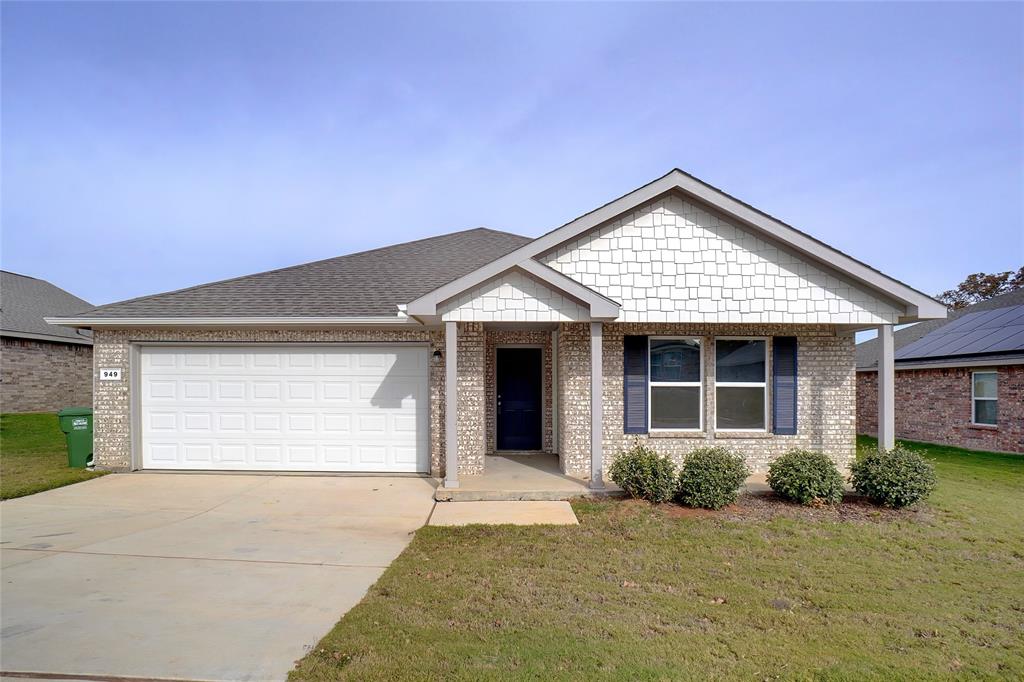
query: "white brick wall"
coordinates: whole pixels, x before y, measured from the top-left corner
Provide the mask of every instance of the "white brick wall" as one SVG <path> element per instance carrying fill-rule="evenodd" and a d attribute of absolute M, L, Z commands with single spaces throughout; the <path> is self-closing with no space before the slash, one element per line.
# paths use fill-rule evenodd
<path fill-rule="evenodd" d="M 605 324 L 603 334 L 603 454 L 605 474 L 617 455 L 638 440 L 681 463 L 686 454 L 698 447 L 722 445 L 742 454 L 753 471 L 762 473 L 775 458 L 794 447 L 824 451 L 845 471 L 855 456 L 855 356 L 853 336 L 841 335 L 830 325 L 809 325 Z M 796 435 L 776 435 L 770 432 L 716 432 L 714 421 L 714 339 L 721 336 L 774 336 L 779 335 L 798 337 L 798 429 Z M 628 334 L 685 336 L 702 338 L 704 353 L 704 428 L 701 432 L 633 435 L 623 433 L 623 337 Z M 559 442 L 561 466 L 566 473 L 585 480 L 590 477 L 590 355 L 588 327 L 584 324 L 562 324 L 559 333 Z M 767 398 L 771 401 L 769 381 Z"/>
<path fill-rule="evenodd" d="M 896 322 L 900 312 L 893 305 L 744 229 L 674 195 L 647 205 L 539 258 L 543 263 L 623 304 L 619 322 L 776 323 L 880 324 Z"/>
<path fill-rule="evenodd" d="M 511 270 L 487 282 L 440 306 L 439 311 L 444 321 L 482 321 L 556 322 L 589 320 L 589 310 L 584 307 L 517 270 Z"/>

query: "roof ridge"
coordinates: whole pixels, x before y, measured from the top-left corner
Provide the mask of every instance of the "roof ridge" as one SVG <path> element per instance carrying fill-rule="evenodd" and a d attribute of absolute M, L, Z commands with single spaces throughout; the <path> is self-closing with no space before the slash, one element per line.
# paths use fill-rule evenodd
<path fill-rule="evenodd" d="M 528 239 L 530 237 L 480 226 L 408 241 L 360 251 L 272 269 L 189 286 L 169 291 L 150 294 L 112 302 L 81 311 L 76 315 L 82 315 L 100 310 L 109 306 L 119 305 L 141 301 L 158 299 L 168 296 L 265 275 L 269 275 L 305 267 L 318 265 L 342 259 L 370 254 L 380 251 L 426 242 L 461 234 L 484 231 Z"/>

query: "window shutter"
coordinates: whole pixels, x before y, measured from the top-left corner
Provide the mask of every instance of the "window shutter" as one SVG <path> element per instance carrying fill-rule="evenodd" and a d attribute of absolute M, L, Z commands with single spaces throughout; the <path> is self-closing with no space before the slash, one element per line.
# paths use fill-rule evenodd
<path fill-rule="evenodd" d="M 626 335 L 624 339 L 624 433 L 647 433 L 648 399 L 648 336 Z"/>
<path fill-rule="evenodd" d="M 773 433 L 780 435 L 795 435 L 797 431 L 797 337 L 774 337 L 773 342 L 772 375 Z"/>

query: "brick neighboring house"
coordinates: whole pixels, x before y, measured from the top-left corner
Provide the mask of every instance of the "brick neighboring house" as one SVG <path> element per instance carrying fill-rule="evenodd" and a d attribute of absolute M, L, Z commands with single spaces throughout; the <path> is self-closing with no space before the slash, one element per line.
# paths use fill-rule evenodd
<path fill-rule="evenodd" d="M 119 379 L 96 381 L 95 462 L 108 469 L 418 472 L 444 478 L 444 489 L 459 488 L 461 477 L 485 477 L 510 462 L 552 462 L 553 470 L 599 489 L 616 454 L 637 438 L 678 459 L 701 445 L 725 445 L 745 454 L 755 471 L 792 447 L 820 449 L 845 468 L 855 454 L 855 331 L 875 327 L 888 339 L 895 324 L 946 316 L 944 305 L 682 171 L 675 170 L 536 239 L 479 228 L 98 307 L 50 322 L 94 330 L 95 368 L 120 369 Z M 891 401 L 891 374 L 879 394 Z"/>
<path fill-rule="evenodd" d="M 92 341 L 91 332 L 50 325 L 43 318 L 49 316 L 71 314 L 92 307 L 89 303 L 46 281 L 6 271 L 0 271 L 0 400 L 0 411 L 7 413 L 50 412 L 73 406 L 92 406 Z"/>
<path fill-rule="evenodd" d="M 1019 290 L 950 313 L 948 319 L 923 322 L 895 331 L 895 429 L 898 438 L 993 451 L 1024 453 L 1024 290 Z M 873 339 L 857 345 L 857 433 L 875 435 L 877 431 L 877 382 L 878 342 Z"/>

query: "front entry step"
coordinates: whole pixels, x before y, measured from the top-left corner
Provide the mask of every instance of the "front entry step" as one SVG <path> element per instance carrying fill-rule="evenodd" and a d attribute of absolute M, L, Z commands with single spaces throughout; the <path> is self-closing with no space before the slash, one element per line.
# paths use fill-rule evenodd
<path fill-rule="evenodd" d="M 622 495 L 621 491 L 616 488 L 597 490 L 591 489 L 580 483 L 578 488 L 553 490 L 490 490 L 467 488 L 445 488 L 441 482 L 435 492 L 434 499 L 440 502 L 516 501 L 560 501 L 583 497 L 596 498 Z"/>

